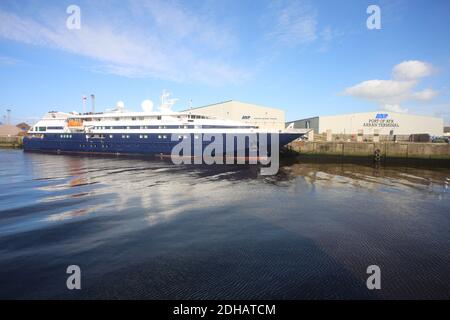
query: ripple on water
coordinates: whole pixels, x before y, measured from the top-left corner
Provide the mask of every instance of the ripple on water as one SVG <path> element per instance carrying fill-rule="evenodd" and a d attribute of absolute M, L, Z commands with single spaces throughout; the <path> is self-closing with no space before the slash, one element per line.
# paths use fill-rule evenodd
<path fill-rule="evenodd" d="M 0 167 L 8 165 L 9 170 L 0 170 L 0 264 L 2 288 L 0 298 L 98 298 L 209 299 L 384 298 L 450 298 L 449 251 L 450 200 L 448 190 L 450 171 L 446 168 L 390 167 L 353 164 L 296 163 L 283 165 L 276 176 L 261 176 L 258 166 L 231 166 L 173 165 L 168 161 L 137 158 L 72 156 L 35 154 L 0 150 Z M 80 264 L 86 277 L 82 293 L 65 292 L 55 275 L 63 273 L 68 264 Z M 383 273 L 383 291 L 379 293 L 368 292 L 365 286 L 366 269 L 369 264 L 379 264 Z"/>

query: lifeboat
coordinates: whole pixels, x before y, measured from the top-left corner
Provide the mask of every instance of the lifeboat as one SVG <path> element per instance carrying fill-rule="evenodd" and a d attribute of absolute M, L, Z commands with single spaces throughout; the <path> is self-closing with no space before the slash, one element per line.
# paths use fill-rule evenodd
<path fill-rule="evenodd" d="M 82 120 L 79 120 L 71 119 L 69 120 L 68 121 L 68 127 L 83 127 L 83 123 Z"/>

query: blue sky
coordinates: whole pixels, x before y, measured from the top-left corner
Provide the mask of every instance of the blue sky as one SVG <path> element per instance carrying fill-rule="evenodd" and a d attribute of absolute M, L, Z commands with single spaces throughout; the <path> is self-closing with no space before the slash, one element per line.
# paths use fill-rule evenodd
<path fill-rule="evenodd" d="M 142 99 L 158 101 L 161 91 L 168 88 L 179 101 L 173 109 L 182 110 L 192 98 L 193 107 L 233 99 L 285 109 L 287 120 L 319 115 L 369 111 L 381 109 L 444 117 L 446 123 L 450 125 L 450 2 L 417 0 L 370 1 L 356 0 L 275 1 L 235 0 L 220 1 L 106 0 L 80 1 L 17 1 L 1 0 L 0 8 L 0 114 L 4 115 L 7 108 L 12 109 L 14 121 L 38 118 L 48 110 L 81 111 L 81 96 L 95 93 L 97 110 L 113 106 L 119 100 L 124 100 L 126 108 L 139 111 Z M 367 7 L 373 3 L 381 8 L 381 30 L 370 30 L 366 27 Z M 73 3 L 81 8 L 81 30 L 71 30 L 66 27 L 67 7 Z"/>

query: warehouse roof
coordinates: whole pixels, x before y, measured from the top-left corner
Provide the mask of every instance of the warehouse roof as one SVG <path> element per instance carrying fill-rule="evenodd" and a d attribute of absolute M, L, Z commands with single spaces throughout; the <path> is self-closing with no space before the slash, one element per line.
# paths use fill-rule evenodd
<path fill-rule="evenodd" d="M 233 102 L 241 103 L 256 106 L 262 108 L 275 109 L 280 110 L 280 109 L 273 107 L 265 106 L 253 103 L 251 103 L 235 100 L 227 100 L 225 101 L 219 102 L 206 105 L 202 106 L 194 107 L 188 109 L 182 110 L 184 111 L 188 111 L 198 109 L 206 108 L 212 106 L 228 103 Z"/>
<path fill-rule="evenodd" d="M 21 131 L 20 129 L 13 125 L 0 125 L 0 136 L 17 136 Z"/>
<path fill-rule="evenodd" d="M 193 110 L 203 108 L 215 105 L 223 104 L 226 103 L 234 101 L 232 100 L 226 100 L 228 101 L 224 101 L 215 103 L 202 106 L 194 107 L 184 110 L 182 111 L 186 111 Z"/>

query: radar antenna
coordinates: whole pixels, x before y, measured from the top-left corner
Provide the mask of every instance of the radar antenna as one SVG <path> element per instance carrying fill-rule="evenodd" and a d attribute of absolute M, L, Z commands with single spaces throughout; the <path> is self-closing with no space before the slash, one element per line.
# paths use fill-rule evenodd
<path fill-rule="evenodd" d="M 162 111 L 171 111 L 172 106 L 179 100 L 175 98 L 169 98 L 171 95 L 171 93 L 165 90 L 163 90 L 163 92 L 161 96 L 161 104 L 159 108 Z"/>

